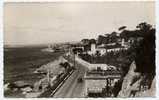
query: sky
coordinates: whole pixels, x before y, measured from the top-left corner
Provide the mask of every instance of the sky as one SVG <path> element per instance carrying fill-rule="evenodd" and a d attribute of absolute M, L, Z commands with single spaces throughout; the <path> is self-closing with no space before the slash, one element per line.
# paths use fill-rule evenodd
<path fill-rule="evenodd" d="M 130 2 L 65 2 L 43 3 L 5 3 L 4 6 L 4 45 L 23 45 L 42 44 L 53 43 L 64 42 L 79 41 L 82 39 L 87 38 L 91 39 L 92 38 L 97 38 L 101 34 L 105 34 L 110 33 L 114 31 L 117 31 L 120 26 L 127 26 L 127 29 L 135 29 L 136 25 L 142 22 L 146 22 L 153 25 L 155 24 L 155 2 L 135 2 Z"/>

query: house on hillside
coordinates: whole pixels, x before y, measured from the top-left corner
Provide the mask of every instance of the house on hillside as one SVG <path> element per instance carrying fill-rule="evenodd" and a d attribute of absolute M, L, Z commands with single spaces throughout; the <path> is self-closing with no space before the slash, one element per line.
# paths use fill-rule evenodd
<path fill-rule="evenodd" d="M 100 56 L 104 55 L 108 52 L 114 51 L 112 52 L 114 52 L 122 50 L 127 50 L 129 48 L 129 44 L 128 46 L 123 40 L 123 42 L 119 44 L 120 43 L 113 43 L 105 44 L 97 45 L 94 43 L 91 44 L 91 48 L 89 52 L 88 50 L 88 54 L 92 55 L 96 55 L 97 52 L 100 53 Z"/>
<path fill-rule="evenodd" d="M 89 46 L 90 44 L 90 50 L 86 52 L 89 53 L 87 54 L 94 55 L 96 52 L 96 40 L 92 39 L 91 38 L 90 42 Z"/>
<path fill-rule="evenodd" d="M 80 44 L 75 44 L 71 46 L 71 48 L 70 52 L 74 54 L 75 52 L 75 54 L 79 54 L 83 52 L 84 50 L 84 46 L 83 45 L 79 43 Z"/>
<path fill-rule="evenodd" d="M 98 46 L 94 43 L 91 44 L 91 48 L 87 53 L 90 55 L 96 55 L 97 51 L 100 55 L 104 55 L 106 53 L 106 49 L 103 47 L 96 47 Z"/>
<path fill-rule="evenodd" d="M 80 42 L 81 46 L 76 46 L 76 48 L 82 48 L 83 52 L 81 53 L 86 54 L 93 55 L 97 55 L 97 52 L 100 56 L 104 55 L 109 52 L 117 52 L 123 50 L 125 50 L 129 49 L 132 44 L 136 41 L 138 42 L 139 41 L 143 39 L 142 37 L 134 37 L 134 35 L 127 36 L 123 35 L 119 36 L 119 33 L 117 36 L 116 32 L 111 33 L 113 34 L 107 34 L 104 36 L 100 35 L 97 40 L 93 39 L 84 39 Z"/>
<path fill-rule="evenodd" d="M 107 52 L 115 52 L 123 50 L 127 50 L 129 47 L 124 44 L 125 45 L 122 45 L 117 43 L 114 45 L 106 45 Z"/>
<path fill-rule="evenodd" d="M 125 44 L 129 46 L 135 42 L 138 42 L 142 40 L 143 39 L 143 35 L 139 33 L 140 32 L 136 30 L 136 31 L 129 30 L 125 30 L 121 33 L 120 34 L 120 38 L 122 39 L 122 43 L 126 43 Z M 123 42 L 123 41 L 124 41 L 125 42 Z"/>
<path fill-rule="evenodd" d="M 105 47 L 100 47 L 96 48 L 96 53 L 99 52 L 101 56 L 106 54 L 107 51 Z"/>

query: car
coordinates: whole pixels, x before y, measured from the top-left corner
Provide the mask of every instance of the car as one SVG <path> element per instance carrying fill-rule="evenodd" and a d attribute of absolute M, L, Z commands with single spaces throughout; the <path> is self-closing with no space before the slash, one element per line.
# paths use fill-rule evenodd
<path fill-rule="evenodd" d="M 82 83 L 83 82 L 83 78 L 81 77 L 79 77 L 78 80 L 79 83 Z"/>
<path fill-rule="evenodd" d="M 77 68 L 76 69 L 73 65 L 72 69 L 74 70 L 78 69 Z"/>

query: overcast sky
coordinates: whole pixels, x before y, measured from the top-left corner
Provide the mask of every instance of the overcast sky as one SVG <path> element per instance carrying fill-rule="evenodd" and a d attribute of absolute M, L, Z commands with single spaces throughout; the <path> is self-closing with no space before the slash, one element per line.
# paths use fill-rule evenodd
<path fill-rule="evenodd" d="M 128 29 L 135 29 L 136 25 L 141 22 L 145 21 L 153 25 L 155 24 L 155 7 L 153 2 L 118 2 L 90 3 L 75 3 L 70 3 L 6 3 L 4 6 L 4 40 L 5 44 L 16 45 L 20 45 L 41 44 L 58 42 L 79 41 L 84 38 L 96 38 L 100 34 L 104 34 L 109 33 L 113 31 L 117 31 L 120 26 L 126 25 Z"/>

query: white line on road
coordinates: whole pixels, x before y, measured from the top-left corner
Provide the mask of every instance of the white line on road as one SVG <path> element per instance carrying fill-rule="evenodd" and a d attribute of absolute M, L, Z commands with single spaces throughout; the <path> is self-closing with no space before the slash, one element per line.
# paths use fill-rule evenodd
<path fill-rule="evenodd" d="M 50 97 L 54 95 L 62 85 L 63 83 L 64 85 L 65 80 L 69 78 L 74 71 L 70 71 L 72 72 L 61 82 L 55 90 L 51 93 Z"/>

